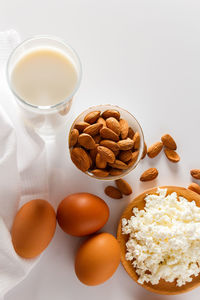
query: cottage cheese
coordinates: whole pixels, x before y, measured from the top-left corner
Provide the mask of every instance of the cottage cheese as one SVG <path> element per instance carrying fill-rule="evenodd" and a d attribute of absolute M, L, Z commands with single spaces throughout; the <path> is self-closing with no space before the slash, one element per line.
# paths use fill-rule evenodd
<path fill-rule="evenodd" d="M 136 271 L 139 277 L 138 282 L 142 284 L 149 281 L 152 284 L 158 284 L 161 278 L 168 282 L 176 281 L 177 286 L 181 286 L 192 281 L 192 275 L 197 276 L 200 272 L 200 209 L 194 201 L 190 202 L 174 193 L 167 195 L 167 189 L 158 189 L 156 195 L 147 195 L 145 198 L 145 206 L 143 211 L 133 207 L 133 216 L 128 220 L 122 218 L 122 233 L 130 235 L 126 246 L 126 260 L 132 261 L 132 264 Z"/>

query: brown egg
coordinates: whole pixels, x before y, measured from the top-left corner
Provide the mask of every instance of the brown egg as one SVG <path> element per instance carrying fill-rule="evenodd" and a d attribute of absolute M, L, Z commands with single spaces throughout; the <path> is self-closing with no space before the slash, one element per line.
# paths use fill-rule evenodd
<path fill-rule="evenodd" d="M 36 199 L 29 202 L 22 206 L 15 217 L 11 232 L 13 245 L 17 254 L 24 258 L 32 258 L 38 255 L 47 247 L 54 235 L 56 226 L 56 217 L 55 212 L 52 206 L 45 200 Z"/>
<path fill-rule="evenodd" d="M 117 268 L 120 262 L 120 250 L 119 245 L 115 237 L 108 233 L 100 233 L 90 238 L 82 244 L 77 253 L 75 261 L 75 271 L 78 278 L 84 284 L 92 286 L 101 284 L 107 280 L 113 275 Z"/>
<path fill-rule="evenodd" d="M 59 224 L 63 231 L 71 235 L 76 236 L 83 236 L 91 234 L 97 231 L 103 227 L 107 221 L 109 217 L 109 209 L 106 203 L 100 198 L 95 195 L 87 193 L 75 193 L 77 194 L 72 194 L 65 198 L 59 205 L 57 211 L 57 219 Z"/>

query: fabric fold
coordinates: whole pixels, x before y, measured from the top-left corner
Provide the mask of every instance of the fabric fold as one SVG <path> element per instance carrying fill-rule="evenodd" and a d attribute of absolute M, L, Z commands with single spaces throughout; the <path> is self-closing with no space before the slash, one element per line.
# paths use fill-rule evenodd
<path fill-rule="evenodd" d="M 23 259 L 16 254 L 13 247 L 10 232 L 14 217 L 17 211 L 21 205 L 30 200 L 38 198 L 49 200 L 48 189 L 46 154 L 45 142 L 41 139 L 39 135 L 30 128 L 26 128 L 19 116 L 17 104 L 9 88 L 6 77 L 6 64 L 9 56 L 12 51 L 20 42 L 20 38 L 17 32 L 13 30 L 4 32 L 0 32 L 0 129 L 0 187 L 0 300 L 3 300 L 5 294 L 28 275 L 33 266 L 38 262 L 39 258 L 35 259 Z"/>

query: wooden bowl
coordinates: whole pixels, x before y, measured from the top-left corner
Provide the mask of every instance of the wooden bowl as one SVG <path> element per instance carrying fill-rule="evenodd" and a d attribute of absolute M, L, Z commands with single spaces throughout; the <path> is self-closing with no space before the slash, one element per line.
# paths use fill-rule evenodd
<path fill-rule="evenodd" d="M 125 259 L 126 249 L 126 242 L 128 241 L 129 235 L 122 234 L 121 227 L 122 218 L 131 219 L 129 218 L 133 215 L 132 211 L 133 207 L 137 207 L 140 210 L 144 208 L 145 204 L 144 197 L 145 199 L 146 194 L 155 194 L 158 188 L 154 188 L 143 193 L 134 199 L 127 207 L 123 213 L 120 219 L 118 227 L 117 236 L 118 241 L 120 245 L 121 253 L 121 261 L 125 269 L 129 275 L 135 282 L 139 284 L 138 281 L 138 276 L 131 262 Z M 161 279 L 157 285 L 153 285 L 150 283 L 145 283 L 139 285 L 150 291 L 159 294 L 173 295 L 187 292 L 195 288 L 200 285 L 200 275 L 196 276 L 198 277 L 193 277 L 193 280 L 180 287 L 176 286 L 176 281 L 171 283 Z M 199 208 L 200 206 L 200 195 L 192 191 L 185 188 L 173 186 L 164 186 L 163 188 L 167 188 L 167 194 L 171 194 L 172 192 L 176 192 L 178 196 L 182 196 L 186 198 L 190 202 L 194 200 Z"/>

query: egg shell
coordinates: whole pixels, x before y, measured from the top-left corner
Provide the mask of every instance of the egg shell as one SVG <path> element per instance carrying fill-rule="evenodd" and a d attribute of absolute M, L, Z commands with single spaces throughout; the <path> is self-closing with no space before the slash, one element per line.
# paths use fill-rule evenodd
<path fill-rule="evenodd" d="M 81 246 L 78 251 L 75 260 L 75 272 L 79 280 L 86 285 L 92 286 L 101 284 L 110 278 L 114 273 L 119 265 L 120 261 L 120 250 L 119 245 L 115 237 L 108 233 L 100 233 L 90 238 L 85 242 Z"/>
<path fill-rule="evenodd" d="M 15 250 L 18 255 L 24 258 L 32 258 L 38 256 L 49 244 L 54 235 L 56 227 L 56 215 L 54 210 L 52 206 L 45 200 L 35 199 L 23 205 L 18 212 L 14 220 L 11 232 L 12 240 L 13 245 Z"/>
<path fill-rule="evenodd" d="M 109 217 L 109 209 L 106 203 L 102 199 L 95 195 L 88 193 L 75 193 L 77 194 L 72 194 L 65 198 L 59 205 L 57 211 L 57 219 L 59 224 L 63 231 L 71 235 L 76 236 L 83 236 L 91 234 L 97 231 L 103 227 L 107 221 Z"/>

